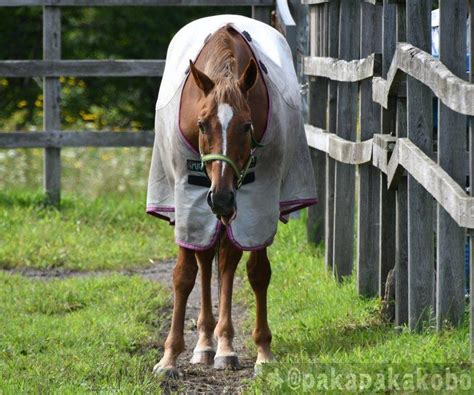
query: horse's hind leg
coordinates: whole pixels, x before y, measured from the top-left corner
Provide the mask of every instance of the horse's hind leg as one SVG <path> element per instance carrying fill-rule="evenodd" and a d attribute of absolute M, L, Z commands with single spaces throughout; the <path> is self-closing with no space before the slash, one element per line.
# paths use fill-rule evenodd
<path fill-rule="evenodd" d="M 201 282 L 201 308 L 197 324 L 199 334 L 199 338 L 193 353 L 191 363 L 196 364 L 204 364 L 208 365 L 213 364 L 215 353 L 213 342 L 213 334 L 216 324 L 212 309 L 211 285 L 212 273 L 212 266 L 214 255 L 214 249 L 201 252 L 196 252 L 196 255 L 200 270 Z"/>
<path fill-rule="evenodd" d="M 219 254 L 220 293 L 219 308 L 219 317 L 217 325 L 214 332 L 218 340 L 216 355 L 214 361 L 214 367 L 217 369 L 234 368 L 238 368 L 238 357 L 234 350 L 232 343 L 234 335 L 234 329 L 232 323 L 231 312 L 232 300 L 233 282 L 236 269 L 242 255 L 242 251 L 240 251 L 233 246 L 227 238 L 222 238 Z"/>
<path fill-rule="evenodd" d="M 270 282 L 271 274 L 271 270 L 270 263 L 267 256 L 266 247 L 265 249 L 251 253 L 250 257 L 247 263 L 247 272 L 249 281 L 256 298 L 256 325 L 253 334 L 253 338 L 257 346 L 257 353 L 256 368 L 261 364 L 270 361 L 274 359 L 271 349 L 271 345 L 272 335 L 268 325 L 267 316 L 267 290 Z"/>
<path fill-rule="evenodd" d="M 178 355 L 185 349 L 184 337 L 183 333 L 186 305 L 188 297 L 194 286 L 197 272 L 197 264 L 194 252 L 179 246 L 178 259 L 173 274 L 174 303 L 171 328 L 166 341 L 164 355 L 160 361 L 154 368 L 154 373 L 164 373 L 170 376 L 176 377 L 178 373 L 176 366 L 176 362 Z"/>

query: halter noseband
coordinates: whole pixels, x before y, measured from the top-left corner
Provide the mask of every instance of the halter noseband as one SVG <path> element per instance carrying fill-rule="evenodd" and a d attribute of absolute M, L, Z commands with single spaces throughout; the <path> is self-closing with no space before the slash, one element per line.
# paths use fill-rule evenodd
<path fill-rule="evenodd" d="M 252 124 L 250 131 L 252 146 L 248 161 L 246 163 L 242 169 L 240 170 L 238 166 L 230 157 L 223 154 L 211 154 L 201 155 L 201 164 L 202 168 L 205 172 L 206 176 L 209 178 L 205 166 L 206 162 L 219 161 L 225 162 L 230 165 L 237 177 L 237 185 L 236 189 L 240 189 L 244 180 L 244 179 L 247 174 L 251 164 L 254 157 L 254 152 L 256 148 L 264 147 L 264 145 L 257 142 L 254 136 L 254 129 Z"/>

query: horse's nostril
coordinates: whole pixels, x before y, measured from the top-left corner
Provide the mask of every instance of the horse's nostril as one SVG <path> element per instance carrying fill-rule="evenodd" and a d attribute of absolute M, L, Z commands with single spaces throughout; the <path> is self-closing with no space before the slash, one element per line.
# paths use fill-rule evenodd
<path fill-rule="evenodd" d="M 210 189 L 207 195 L 207 202 L 211 209 L 213 208 L 213 201 L 212 192 Z"/>
<path fill-rule="evenodd" d="M 229 203 L 228 203 L 230 207 L 234 206 L 235 199 L 235 195 L 234 192 L 231 191 L 230 194 L 229 199 Z"/>

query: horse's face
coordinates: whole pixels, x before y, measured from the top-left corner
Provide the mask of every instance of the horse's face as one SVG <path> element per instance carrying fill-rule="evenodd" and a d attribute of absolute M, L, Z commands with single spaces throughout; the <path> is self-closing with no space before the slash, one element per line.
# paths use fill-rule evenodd
<path fill-rule="evenodd" d="M 207 199 L 209 206 L 226 226 L 235 218 L 237 212 L 236 201 L 236 192 L 239 180 L 245 172 L 250 159 L 252 146 L 252 127 L 251 113 L 248 101 L 248 92 L 254 85 L 258 76 L 257 66 L 252 59 L 239 80 L 230 78 L 216 83 L 199 70 L 191 63 L 192 74 L 197 85 L 203 93 L 199 101 L 199 113 L 196 125 L 199 136 L 199 148 L 211 184 Z M 206 155 L 218 155 L 215 157 L 210 157 Z"/>

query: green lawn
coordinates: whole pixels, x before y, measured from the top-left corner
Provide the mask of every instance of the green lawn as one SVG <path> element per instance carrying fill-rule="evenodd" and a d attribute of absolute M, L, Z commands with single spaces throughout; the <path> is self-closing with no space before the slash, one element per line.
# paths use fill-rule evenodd
<path fill-rule="evenodd" d="M 60 210 L 44 207 L 42 194 L 29 192 L 0 192 L 0 268 L 59 268 L 81 270 L 119 269 L 150 265 L 151 261 L 173 257 L 177 253 L 173 240 L 173 228 L 163 221 L 145 214 L 145 196 L 111 193 L 95 198 L 81 196 L 73 198 L 67 196 L 63 198 Z"/>
<path fill-rule="evenodd" d="M 398 373 L 411 373 L 419 367 L 430 373 L 449 371 L 470 375 L 474 384 L 474 375 L 469 362 L 470 354 L 468 322 L 469 318 L 466 313 L 464 325 L 459 329 L 445 330 L 439 333 L 429 329 L 420 334 L 412 334 L 405 328 L 395 329 L 381 319 L 379 302 L 375 300 L 365 300 L 357 296 L 354 277 L 339 285 L 324 268 L 324 255 L 322 249 L 317 249 L 305 243 L 305 227 L 302 219 L 280 227 L 276 243 L 270 252 L 273 273 L 269 291 L 269 320 L 273 335 L 273 346 L 278 362 L 268 367 L 260 378 L 252 384 L 250 391 L 260 393 L 269 389 L 285 391 L 292 389 L 287 373 L 296 368 L 301 377 L 306 377 L 308 393 L 317 389 L 317 380 L 311 381 L 318 373 L 329 372 L 333 366 L 337 372 L 359 372 L 373 375 L 391 366 Z M 245 298 L 253 307 L 253 297 L 248 289 L 242 292 Z M 304 380 L 297 392 L 304 391 Z M 253 318 L 247 325 L 253 328 Z"/>
<path fill-rule="evenodd" d="M 0 272 L 0 393 L 39 392 L 72 393 L 96 392 L 107 393 L 153 393 L 160 390 L 150 371 L 160 352 L 156 346 L 163 341 L 160 329 L 167 318 L 162 307 L 170 305 L 170 294 L 158 285 L 136 277 L 132 278 L 113 273 L 51 281 L 31 280 L 12 273 Z M 418 335 L 403 329 L 397 330 L 381 320 L 379 301 L 360 299 L 356 293 L 354 277 L 339 285 L 324 268 L 323 251 L 306 244 L 304 218 L 281 226 L 275 242 L 270 251 L 273 273 L 269 294 L 269 318 L 274 337 L 273 346 L 278 362 L 269 366 L 258 379 L 250 383 L 249 392 L 258 393 L 290 390 L 288 371 L 293 368 L 310 378 L 333 367 L 339 372 L 359 372 L 373 375 L 390 366 L 398 372 L 411 372 L 419 366 L 429 372 L 444 372 L 447 366 L 457 374 L 472 374 L 469 360 L 468 319 L 460 329 L 449 329 L 439 333 L 429 329 Z M 174 256 L 176 251 L 170 226 L 144 214 L 144 196 L 111 193 L 98 198 L 66 196 L 60 210 L 43 207 L 40 193 L 18 192 L 0 193 L 0 264 L 2 268 L 51 267 L 82 270 L 111 270 L 150 265 L 150 261 Z M 250 316 L 246 327 L 250 345 L 250 331 L 253 326 L 254 298 L 245 280 L 238 297 L 249 305 Z M 245 265 L 241 264 L 238 275 L 245 276 Z M 314 385 L 307 390 L 314 392 Z"/>
<path fill-rule="evenodd" d="M 156 346 L 161 339 L 160 332 L 169 315 L 163 310 L 170 302 L 168 293 L 160 285 L 137 278 L 118 275 L 76 278 L 47 281 L 26 279 L 18 275 L 0 273 L 0 393 L 10 394 L 29 393 L 54 393 L 58 394 L 81 393 L 110 393 L 157 392 L 159 387 L 151 372 L 151 368 L 158 358 L 159 351 Z"/>

